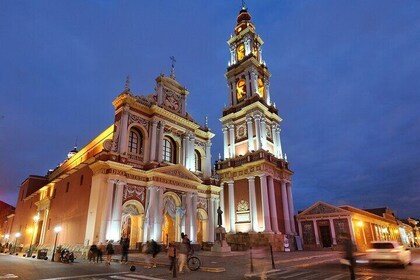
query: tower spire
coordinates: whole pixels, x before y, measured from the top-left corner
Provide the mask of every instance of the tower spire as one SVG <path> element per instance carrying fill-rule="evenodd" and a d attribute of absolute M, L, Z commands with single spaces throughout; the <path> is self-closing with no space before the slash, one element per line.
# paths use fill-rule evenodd
<path fill-rule="evenodd" d="M 176 61 L 174 56 L 170 56 L 172 57 L 169 57 L 172 62 L 171 69 L 171 73 L 170 77 L 175 80 L 175 73 L 174 64 Z"/>
<path fill-rule="evenodd" d="M 130 77 L 131 76 L 127 75 L 125 83 L 125 88 L 124 92 L 130 92 Z"/>
<path fill-rule="evenodd" d="M 242 5 L 241 9 L 244 10 L 246 10 L 245 1 L 246 0 L 242 0 Z"/>

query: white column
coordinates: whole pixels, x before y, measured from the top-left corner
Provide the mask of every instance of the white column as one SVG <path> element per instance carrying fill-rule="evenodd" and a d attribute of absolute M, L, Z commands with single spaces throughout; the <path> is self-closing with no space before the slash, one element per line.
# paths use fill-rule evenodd
<path fill-rule="evenodd" d="M 333 220 L 332 218 L 329 218 L 329 221 L 332 235 L 333 243 L 333 245 L 337 245 L 336 236 L 335 229 L 334 225 Z"/>
<path fill-rule="evenodd" d="M 316 220 L 313 220 L 314 225 L 314 229 L 315 237 L 316 245 L 319 245 L 320 243 L 318 231 L 318 228 Z"/>
<path fill-rule="evenodd" d="M 209 140 L 206 142 L 205 161 L 204 167 L 201 167 L 204 169 L 203 172 L 204 179 L 210 178 L 211 176 L 211 146 L 212 144 L 210 140 Z"/>
<path fill-rule="evenodd" d="M 245 74 L 246 86 L 246 95 L 247 97 L 251 97 L 252 96 L 252 92 L 250 87 L 249 72 L 248 70 Z"/>
<path fill-rule="evenodd" d="M 103 213 L 101 225 L 100 230 L 100 236 L 99 240 L 104 243 L 106 239 L 107 240 L 111 239 L 111 223 L 112 215 L 111 217 L 112 211 L 112 199 L 115 181 L 116 180 L 110 179 L 106 182 L 108 182 L 107 189 L 106 187 L 104 202 L 103 207 Z"/>
<path fill-rule="evenodd" d="M 187 192 L 186 195 L 186 201 L 185 199 L 186 205 L 185 222 L 185 234 L 187 234 L 191 240 L 191 214 L 192 216 L 191 209 L 191 193 Z"/>
<path fill-rule="evenodd" d="M 258 48 L 259 56 L 258 54 L 259 59 L 259 63 L 262 64 L 263 63 L 262 54 L 262 49 L 260 45 Z"/>
<path fill-rule="evenodd" d="M 120 240 L 121 236 L 120 237 L 121 225 L 122 209 L 123 191 L 125 184 L 125 182 L 120 181 L 116 181 L 115 187 L 113 195 L 113 204 L 112 215 L 111 230 L 111 234 L 110 239 L 116 240 Z"/>
<path fill-rule="evenodd" d="M 257 71 L 254 67 L 251 71 L 251 75 L 252 93 L 254 95 L 259 95 L 258 90 L 258 76 Z"/>
<path fill-rule="evenodd" d="M 190 159 L 190 135 L 188 131 L 185 136 L 185 147 L 184 145 L 185 153 L 185 166 L 188 170 L 189 169 Z"/>
<path fill-rule="evenodd" d="M 278 157 L 282 159 L 283 159 L 282 146 L 281 147 L 280 132 L 281 130 L 278 126 L 276 130 L 277 142 L 278 153 L 277 157 Z"/>
<path fill-rule="evenodd" d="M 257 232 L 259 231 L 258 224 L 257 208 L 256 204 L 256 200 L 255 181 L 255 177 L 253 176 L 251 177 L 247 177 L 248 181 L 249 191 L 250 210 L 251 220 L 251 224 L 252 230 L 253 232 Z"/>
<path fill-rule="evenodd" d="M 302 222 L 303 221 L 298 221 L 299 234 L 298 232 L 298 234 L 302 237 L 303 237 Z"/>
<path fill-rule="evenodd" d="M 228 131 L 227 127 L 223 127 L 222 129 L 224 140 L 224 155 L 223 160 L 231 157 L 229 155 L 228 140 L 229 142 L 228 137 Z"/>
<path fill-rule="evenodd" d="M 260 179 L 262 204 L 263 208 L 264 228 L 264 232 L 272 232 L 271 227 L 270 215 L 269 208 L 269 201 L 268 196 L 267 185 L 266 174 L 261 174 L 263 175 L 259 175 Z"/>
<path fill-rule="evenodd" d="M 159 138 L 159 140 L 157 148 L 157 162 L 162 162 L 163 160 L 163 147 L 164 133 L 164 129 L 165 123 L 162 121 L 160 121 Z M 175 154 L 176 150 L 175 152 L 176 147 L 174 147 L 174 151 L 173 151 Z"/>
<path fill-rule="evenodd" d="M 278 156 L 278 151 L 276 129 L 277 125 L 276 124 L 272 124 L 271 128 L 271 132 L 273 144 L 273 153 L 277 158 Z"/>
<path fill-rule="evenodd" d="M 219 194 L 220 199 L 219 200 L 219 205 L 221 209 L 223 212 L 223 213 L 227 213 L 225 212 L 224 197 L 224 182 L 221 183 L 221 188 L 222 188 Z M 223 221 L 224 226 L 226 222 L 224 218 L 224 215 L 222 214 L 223 216 L 222 215 Z M 217 204 L 215 209 L 214 212 L 215 214 L 217 210 Z"/>
<path fill-rule="evenodd" d="M 271 219 L 272 223 L 272 229 L 275 233 L 279 233 L 277 215 L 277 207 L 276 203 L 274 185 L 274 181 L 273 176 L 268 176 L 268 185 L 270 200 Z"/>
<path fill-rule="evenodd" d="M 150 147 L 150 161 L 156 161 L 156 147 L 157 127 L 158 121 L 154 120 L 152 120 L 151 136 Z"/>
<path fill-rule="evenodd" d="M 230 226 L 230 233 L 236 233 L 235 214 L 235 208 L 234 189 L 234 183 L 235 182 L 232 181 L 228 182 L 229 190 L 229 208 Z"/>
<path fill-rule="evenodd" d="M 289 213 L 291 230 L 292 233 L 296 233 L 294 217 L 294 208 L 293 197 L 292 192 L 291 183 L 287 183 L 286 186 L 287 190 L 288 202 Z"/>
<path fill-rule="evenodd" d="M 232 124 L 230 124 L 229 127 L 230 144 L 230 158 L 234 158 L 235 156 L 235 142 L 234 125 Z"/>
<path fill-rule="evenodd" d="M 192 193 L 192 197 L 191 214 L 191 228 L 190 233 L 191 231 L 190 241 L 196 243 L 197 241 L 197 199 L 198 197 L 197 193 Z"/>
<path fill-rule="evenodd" d="M 291 233 L 290 222 L 289 208 L 288 203 L 287 194 L 286 183 L 285 181 L 281 181 L 282 200 L 282 204 L 284 217 L 285 231 L 286 234 L 290 234 Z"/>
<path fill-rule="evenodd" d="M 354 245 L 356 240 L 355 239 L 353 225 L 351 217 L 347 217 L 349 229 L 350 231 L 351 241 L 352 239 L 352 241 Z"/>
<path fill-rule="evenodd" d="M 257 115 L 254 115 L 255 124 L 256 134 L 256 150 L 262 149 L 261 148 L 261 126 L 260 122 L 261 116 L 259 114 L 255 114 Z"/>
<path fill-rule="evenodd" d="M 208 242 L 214 242 L 215 228 L 218 225 L 215 225 L 215 219 L 214 215 L 215 211 L 214 207 L 215 205 L 215 199 L 212 197 L 211 196 L 208 200 L 208 224 L 207 222 L 208 230 Z"/>
<path fill-rule="evenodd" d="M 125 154 L 127 151 L 127 135 L 129 110 L 129 106 L 127 105 L 125 105 L 122 110 L 121 124 L 120 135 L 121 135 L 119 143 L 119 149 L 121 154 Z"/>
<path fill-rule="evenodd" d="M 162 242 L 162 235 L 163 209 L 164 205 L 163 204 L 163 200 L 164 192 L 165 188 L 161 187 L 157 188 L 156 192 L 157 200 L 156 198 L 157 203 L 157 207 L 155 207 L 155 213 L 154 211 L 155 218 L 154 227 L 154 231 L 155 241 L 160 242 Z"/>
<path fill-rule="evenodd" d="M 236 55 L 236 49 L 233 45 L 230 47 L 231 57 L 231 65 L 235 64 L 237 62 Z"/>
<path fill-rule="evenodd" d="M 271 100 L 269 87 L 270 87 L 269 81 L 267 79 L 265 82 L 265 91 L 266 101 L 268 105 L 271 105 Z"/>
<path fill-rule="evenodd" d="M 146 215 L 148 218 L 148 223 L 145 227 L 147 226 L 148 230 L 148 236 L 150 240 L 152 238 L 156 240 L 156 233 L 154 229 L 156 227 L 154 227 L 156 216 L 155 217 L 157 204 L 156 198 L 157 194 L 157 188 L 154 186 L 150 186 L 148 187 L 149 193 L 148 199 L 149 197 L 147 212 L 146 210 Z"/>
<path fill-rule="evenodd" d="M 195 136 L 192 134 L 190 134 L 189 141 L 189 146 L 188 144 L 189 150 L 189 156 L 188 154 L 189 161 L 189 165 L 188 169 L 194 171 L 195 171 L 195 156 L 194 152 L 195 144 Z"/>
<path fill-rule="evenodd" d="M 175 241 L 177 241 L 177 242 L 181 241 L 181 237 L 182 227 L 181 223 L 183 210 L 182 207 L 176 207 L 175 225 Z"/>
<path fill-rule="evenodd" d="M 146 243 L 149 239 L 150 229 L 149 231 L 150 219 L 149 217 L 150 213 L 149 209 L 150 199 L 150 187 L 148 187 L 146 188 L 145 207 L 145 212 L 143 222 L 143 243 Z"/>
<path fill-rule="evenodd" d="M 261 120 L 261 144 L 263 149 L 266 150 L 267 150 L 267 140 L 266 135 L 267 137 L 266 125 L 266 121 L 264 117 L 262 117 Z"/>
<path fill-rule="evenodd" d="M 248 151 L 250 152 L 254 150 L 253 129 L 252 122 L 252 118 L 251 116 L 247 116 L 246 119 L 247 124 L 248 142 Z"/>
<path fill-rule="evenodd" d="M 46 231 L 47 229 L 47 222 L 49 218 L 49 209 L 46 209 L 44 210 L 43 221 L 41 229 L 40 243 L 41 245 L 44 244 Z"/>
<path fill-rule="evenodd" d="M 181 160 L 181 164 L 185 167 L 187 167 L 186 159 L 187 153 L 187 141 L 188 137 L 187 134 L 183 134 L 185 135 L 182 135 L 182 149 Z"/>
<path fill-rule="evenodd" d="M 249 55 L 251 52 L 251 40 L 249 36 L 250 35 L 246 36 L 244 42 L 245 52 L 245 56 Z"/>

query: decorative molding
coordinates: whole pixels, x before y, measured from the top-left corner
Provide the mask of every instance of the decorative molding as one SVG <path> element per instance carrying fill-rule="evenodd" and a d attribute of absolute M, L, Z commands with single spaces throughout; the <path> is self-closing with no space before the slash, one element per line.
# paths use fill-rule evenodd
<path fill-rule="evenodd" d="M 129 184 L 126 184 L 123 191 L 123 201 L 126 201 L 130 199 L 134 199 L 140 201 L 144 206 L 145 198 L 145 187 L 138 186 Z"/>
<path fill-rule="evenodd" d="M 134 115 L 135 114 L 130 114 L 129 117 L 129 125 L 133 123 L 135 123 L 139 124 L 144 127 L 147 132 L 149 130 L 149 126 L 150 122 L 149 121 L 145 119 L 140 116 Z"/>

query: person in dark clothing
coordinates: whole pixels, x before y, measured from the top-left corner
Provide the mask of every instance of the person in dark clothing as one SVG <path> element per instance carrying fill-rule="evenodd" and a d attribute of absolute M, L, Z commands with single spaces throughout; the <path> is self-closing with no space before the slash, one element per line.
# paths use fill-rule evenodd
<path fill-rule="evenodd" d="M 114 253 L 114 249 L 112 243 L 112 241 L 108 241 L 106 248 L 107 261 L 106 262 L 107 265 L 110 265 L 111 260 L 112 256 Z"/>
<path fill-rule="evenodd" d="M 125 259 L 125 264 L 129 263 L 128 262 L 128 256 L 129 246 L 129 242 L 128 238 L 123 238 L 121 244 L 122 252 L 121 263 L 123 263 Z"/>
<path fill-rule="evenodd" d="M 176 261 L 175 244 L 172 242 L 169 243 L 168 252 L 168 257 L 170 262 L 170 266 L 169 271 L 172 271 L 172 269 L 177 269 L 173 267 L 176 266 Z"/>
<path fill-rule="evenodd" d="M 348 262 L 348 265 L 350 273 L 350 278 L 351 280 L 355 280 L 355 269 L 354 271 L 355 264 L 355 260 L 353 252 L 353 243 L 351 239 L 346 239 L 345 242 L 345 258 Z"/>
<path fill-rule="evenodd" d="M 156 267 L 156 259 L 155 259 L 157 255 L 160 251 L 161 249 L 159 244 L 157 244 L 157 242 L 152 239 L 150 243 L 152 259 L 152 267 Z"/>
<path fill-rule="evenodd" d="M 97 247 L 97 262 L 98 264 L 100 260 L 101 264 L 103 260 L 103 258 L 102 258 L 105 247 L 102 243 L 99 243 Z"/>
<path fill-rule="evenodd" d="M 96 245 L 94 244 L 93 243 L 90 247 L 88 255 L 89 261 L 91 263 L 95 263 L 95 261 L 97 258 L 98 249 Z"/>

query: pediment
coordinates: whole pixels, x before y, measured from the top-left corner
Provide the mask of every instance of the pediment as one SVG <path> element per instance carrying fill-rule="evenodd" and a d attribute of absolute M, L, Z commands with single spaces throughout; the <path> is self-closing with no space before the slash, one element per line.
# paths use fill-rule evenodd
<path fill-rule="evenodd" d="M 163 174 L 168 175 L 182 179 L 191 180 L 197 182 L 202 183 L 202 180 L 193 173 L 187 169 L 182 165 L 178 164 L 170 166 L 168 166 L 154 169 L 153 172 L 155 173 L 159 173 Z"/>
<path fill-rule="evenodd" d="M 349 212 L 347 211 L 342 209 L 324 202 L 319 201 L 305 210 L 299 214 L 299 216 L 308 215 L 327 214 L 332 214 L 341 213 L 346 214 Z"/>

